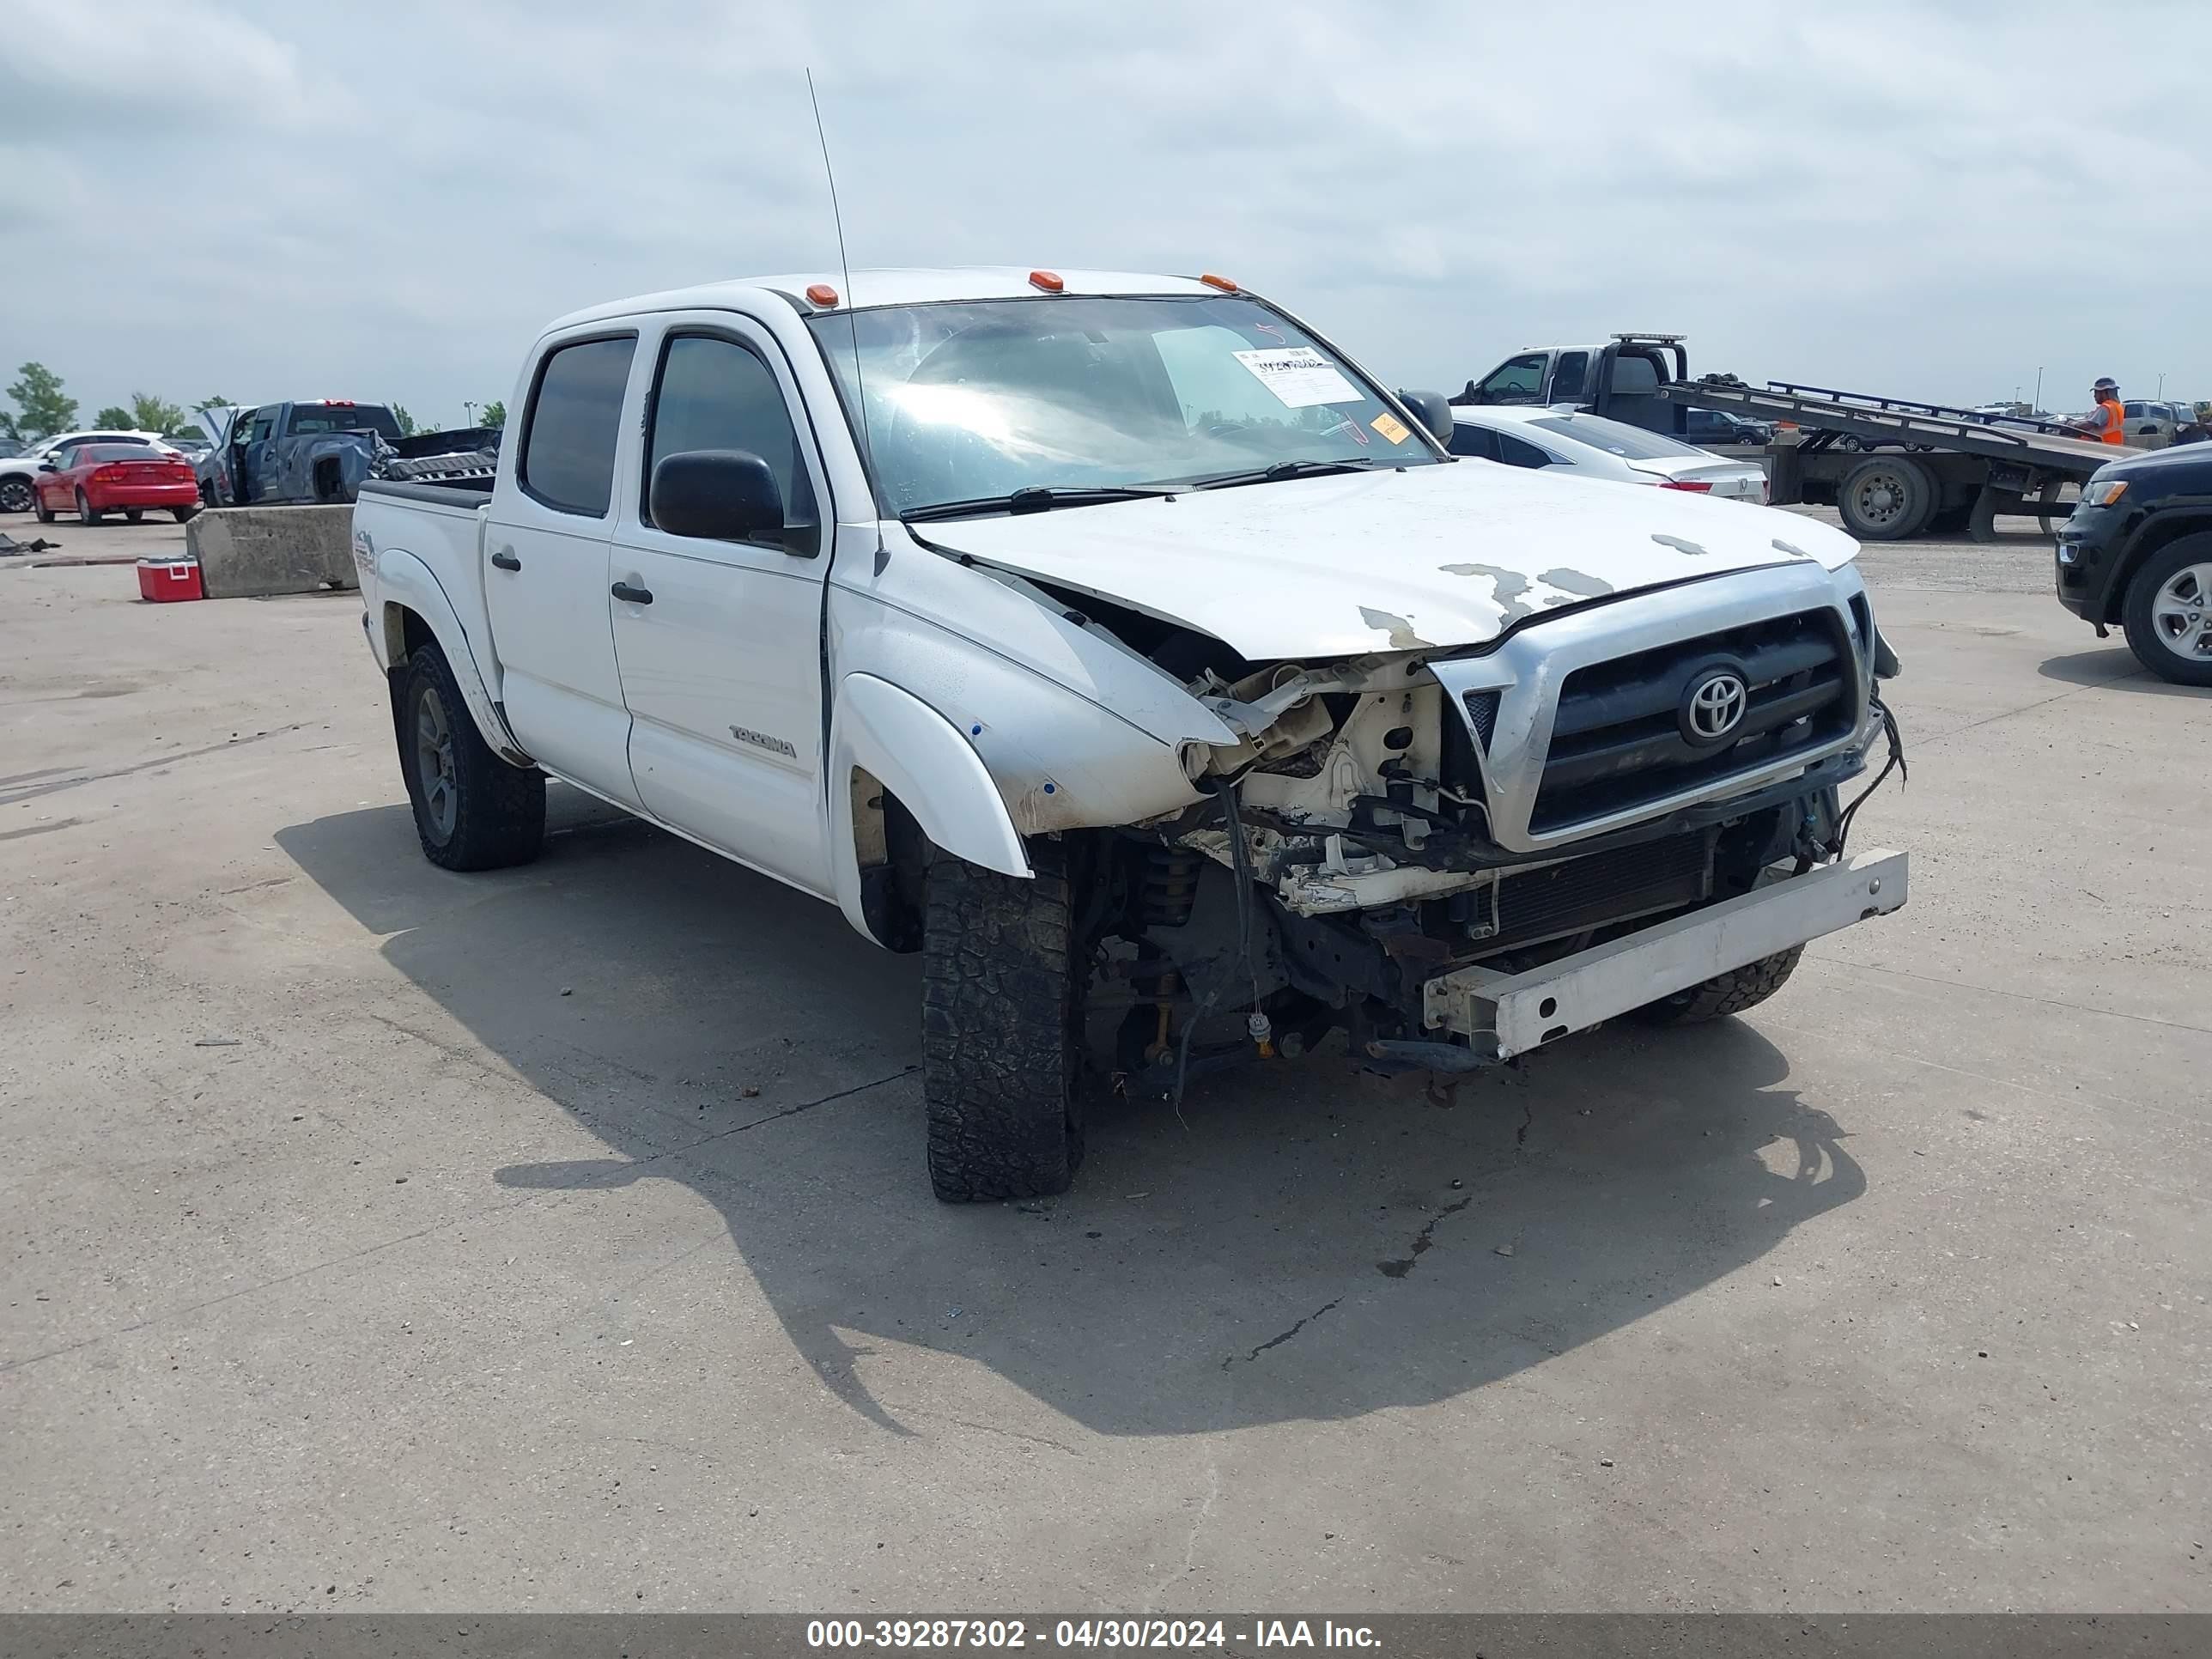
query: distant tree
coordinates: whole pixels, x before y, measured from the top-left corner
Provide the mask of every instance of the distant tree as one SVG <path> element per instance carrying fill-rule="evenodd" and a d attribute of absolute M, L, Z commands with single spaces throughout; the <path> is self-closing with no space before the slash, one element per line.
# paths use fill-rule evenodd
<path fill-rule="evenodd" d="M 166 435 L 185 430 L 190 417 L 183 407 L 152 394 L 135 392 L 131 397 L 132 425 L 137 428 Z"/>
<path fill-rule="evenodd" d="M 507 412 L 502 400 L 493 402 L 485 405 L 481 416 L 481 424 L 489 428 L 503 428 Z"/>
<path fill-rule="evenodd" d="M 231 399 L 219 396 L 213 396 L 198 400 L 191 406 L 192 412 L 196 414 L 204 413 L 212 408 L 234 406 Z"/>
<path fill-rule="evenodd" d="M 6 410 L 0 410 L 0 437 L 13 441 L 21 441 L 25 435 L 20 428 L 13 413 Z"/>
<path fill-rule="evenodd" d="M 19 368 L 20 380 L 5 389 L 18 408 L 14 420 L 21 434 L 34 437 L 49 436 L 70 428 L 76 419 L 77 402 L 63 395 L 61 380 L 41 363 L 28 361 Z"/>
<path fill-rule="evenodd" d="M 404 406 L 395 402 L 390 407 L 395 422 L 404 436 L 412 436 L 418 429 L 415 419 Z"/>
<path fill-rule="evenodd" d="M 95 427 L 129 429 L 134 426 L 133 412 L 117 404 L 102 407 L 95 415 L 93 422 Z"/>

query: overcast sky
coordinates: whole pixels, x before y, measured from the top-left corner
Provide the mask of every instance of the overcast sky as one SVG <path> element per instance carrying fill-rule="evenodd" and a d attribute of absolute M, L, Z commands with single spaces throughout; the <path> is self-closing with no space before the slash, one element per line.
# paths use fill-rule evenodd
<path fill-rule="evenodd" d="M 439 424 L 511 391 L 523 346 L 546 319 L 581 304 L 699 280 L 835 265 L 837 252 L 801 70 L 816 70 L 855 265 L 987 263 L 1224 272 L 1291 307 L 1395 383 L 1454 389 L 1521 344 L 1590 340 L 1629 327 L 1687 332 L 1694 367 L 1966 403 L 2030 392 L 2041 364 L 2046 406 L 2080 409 L 2099 373 L 2135 392 L 2212 398 L 2211 4 L 327 4 L 54 0 L 0 32 L 0 368 L 41 359 L 91 412 L 140 388 L 181 401 L 327 396 L 398 401 Z"/>

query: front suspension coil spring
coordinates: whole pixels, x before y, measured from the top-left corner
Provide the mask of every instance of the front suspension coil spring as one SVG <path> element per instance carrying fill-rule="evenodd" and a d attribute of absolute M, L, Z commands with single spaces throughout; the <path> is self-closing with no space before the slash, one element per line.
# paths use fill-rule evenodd
<path fill-rule="evenodd" d="M 1137 900 L 1138 919 L 1146 926 L 1180 927 L 1189 921 L 1203 860 L 1200 853 L 1186 848 L 1155 845 L 1147 848 Z"/>

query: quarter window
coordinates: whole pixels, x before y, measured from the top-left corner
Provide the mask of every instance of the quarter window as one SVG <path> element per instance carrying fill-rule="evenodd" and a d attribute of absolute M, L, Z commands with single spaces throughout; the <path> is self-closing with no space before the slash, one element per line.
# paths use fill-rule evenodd
<path fill-rule="evenodd" d="M 556 510 L 596 518 L 604 516 L 610 503 L 622 407 L 635 342 L 634 337 L 581 342 L 553 350 L 541 369 L 521 456 L 518 481 L 531 495 Z"/>
<path fill-rule="evenodd" d="M 793 551 L 813 551 L 818 523 L 814 495 L 783 392 L 769 365 L 750 348 L 723 337 L 702 334 L 673 336 L 665 349 L 653 404 L 641 520 L 651 524 L 651 481 L 655 465 L 665 456 L 701 450 L 742 450 L 763 458 L 773 472 L 785 507 L 786 546 Z"/>

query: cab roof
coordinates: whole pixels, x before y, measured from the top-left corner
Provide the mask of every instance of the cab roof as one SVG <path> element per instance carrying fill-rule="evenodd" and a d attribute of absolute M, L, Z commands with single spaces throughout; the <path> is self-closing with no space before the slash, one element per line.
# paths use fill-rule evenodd
<path fill-rule="evenodd" d="M 945 301 L 1041 297 L 1041 290 L 1030 282 L 1031 267 L 978 266 L 945 268 L 903 268 L 819 271 L 741 278 L 653 293 L 604 303 L 569 313 L 550 324 L 546 332 L 646 313 L 673 310 L 736 308 L 760 303 L 763 295 L 778 295 L 805 313 L 814 310 L 803 298 L 809 286 L 824 284 L 840 294 L 842 309 Z M 1141 273 L 1046 267 L 1060 279 L 1064 295 L 1218 295 L 1221 290 L 1189 277 Z"/>

